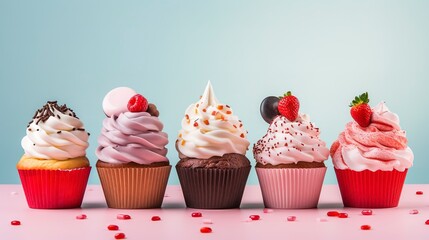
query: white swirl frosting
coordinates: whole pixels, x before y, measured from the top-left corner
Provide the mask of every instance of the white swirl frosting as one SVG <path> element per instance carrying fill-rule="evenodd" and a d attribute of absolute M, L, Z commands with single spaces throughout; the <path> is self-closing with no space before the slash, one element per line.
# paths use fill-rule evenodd
<path fill-rule="evenodd" d="M 220 103 L 216 98 L 210 82 L 209 81 L 202 97 L 198 102 L 189 106 L 186 111 L 185 116 L 182 121 L 182 128 L 179 132 L 177 143 L 177 147 L 180 158 L 190 157 L 193 158 L 207 159 L 214 156 L 222 156 L 228 153 L 235 153 L 244 155 L 250 143 L 246 138 L 247 133 L 238 117 L 234 115 L 232 109 L 227 105 Z"/>
<path fill-rule="evenodd" d="M 86 150 L 89 146 L 88 142 L 89 134 L 85 131 L 83 123 L 77 118 L 74 112 L 65 105 L 59 107 L 56 102 L 48 102 L 42 109 L 38 110 L 27 128 L 26 133 L 27 135 L 22 139 L 21 144 L 27 156 L 40 159 L 47 159 L 64 160 L 72 158 L 81 157 L 86 155 Z"/>

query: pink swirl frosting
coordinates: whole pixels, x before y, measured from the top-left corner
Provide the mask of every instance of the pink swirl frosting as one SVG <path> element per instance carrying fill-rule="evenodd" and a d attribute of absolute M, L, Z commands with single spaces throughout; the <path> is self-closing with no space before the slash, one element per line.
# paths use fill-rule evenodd
<path fill-rule="evenodd" d="M 323 162 L 329 157 L 329 150 L 326 146 L 326 143 L 319 138 L 320 133 L 318 128 L 313 125 L 310 121 L 308 115 L 303 114 L 299 116 L 295 122 L 291 122 L 283 116 L 277 116 L 271 123 L 265 136 L 255 144 L 253 150 L 254 158 L 260 163 L 264 165 L 268 163 L 273 165 L 294 163 L 301 162 Z"/>
<path fill-rule="evenodd" d="M 367 169 L 373 171 L 381 170 L 384 171 L 391 171 L 395 169 L 402 172 L 412 166 L 414 157 L 413 153 L 407 145 L 406 132 L 400 129 L 398 116 L 394 113 L 390 112 L 384 102 L 382 102 L 372 109 L 373 113 L 371 123 L 368 127 L 361 127 L 355 122 L 350 122 L 346 125 L 346 129 L 340 134 L 337 141 L 335 141 L 331 147 L 331 156 L 333 160 L 334 167 L 338 169 L 350 169 L 356 171 L 362 171 Z"/>
<path fill-rule="evenodd" d="M 140 164 L 149 164 L 158 162 L 169 161 L 166 157 L 167 151 L 166 146 L 168 143 L 168 137 L 166 133 L 162 132 L 163 126 L 158 117 L 152 116 L 146 112 L 125 112 L 104 119 L 102 131 L 98 140 L 99 146 L 96 151 L 97 157 L 102 161 L 110 163 L 125 163 L 134 162 Z"/>

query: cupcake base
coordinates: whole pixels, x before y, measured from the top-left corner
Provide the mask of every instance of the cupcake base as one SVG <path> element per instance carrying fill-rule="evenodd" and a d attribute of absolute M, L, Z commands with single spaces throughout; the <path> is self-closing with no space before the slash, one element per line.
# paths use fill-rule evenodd
<path fill-rule="evenodd" d="M 77 169 L 63 170 L 18 170 L 21 181 L 28 205 L 30 208 L 39 209 L 59 209 L 78 208 L 81 206 L 91 168 L 92 167 L 86 167 Z"/>
<path fill-rule="evenodd" d="M 108 167 L 101 167 L 97 166 L 97 169 L 107 204 L 109 208 L 128 209 L 137 209 L 160 208 L 162 204 L 169 176 L 171 169 L 171 165 L 166 166 L 152 167 L 122 167 L 118 168 Z"/>
<path fill-rule="evenodd" d="M 335 169 L 336 174 L 344 206 L 346 207 L 363 208 L 388 208 L 395 207 L 398 205 L 400 197 L 406 176 L 407 170 L 400 172 L 396 170 L 390 171 L 383 171 L 379 170 L 374 172 L 367 170 L 359 172 L 347 169 L 343 170 Z"/>
<path fill-rule="evenodd" d="M 270 208 L 297 209 L 316 208 L 318 203 L 324 178 L 326 171 L 326 167 L 310 168 L 258 168 L 257 166 L 256 170 L 259 181 L 265 207 Z"/>
<path fill-rule="evenodd" d="M 177 171 L 187 207 L 191 208 L 206 209 L 224 209 L 239 208 L 240 206 L 244 190 L 251 166 L 236 168 L 226 168 L 222 169 L 210 168 L 187 168 L 176 166 L 176 171 Z"/>

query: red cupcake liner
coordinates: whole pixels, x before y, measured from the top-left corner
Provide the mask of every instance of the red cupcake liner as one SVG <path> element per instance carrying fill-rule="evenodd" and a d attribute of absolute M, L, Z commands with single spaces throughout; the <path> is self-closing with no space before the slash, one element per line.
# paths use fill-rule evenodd
<path fill-rule="evenodd" d="M 186 206 L 190 208 L 207 209 L 224 209 L 239 208 L 240 206 L 246 183 L 251 167 L 249 166 L 240 168 L 222 169 L 185 168 L 176 166 L 177 171 L 182 190 L 184 195 Z"/>
<path fill-rule="evenodd" d="M 327 167 L 313 168 L 258 168 L 257 166 L 256 170 L 259 181 L 265 207 L 270 208 L 297 209 L 316 208 L 318 203 Z"/>
<path fill-rule="evenodd" d="M 109 208 L 126 209 L 137 209 L 160 208 L 163 201 L 168 180 L 171 169 L 171 166 L 162 166 L 160 167 L 134 168 L 135 167 L 110 168 L 97 167 L 97 169 L 107 204 Z"/>
<path fill-rule="evenodd" d="M 389 208 L 398 206 L 399 200 L 407 173 L 407 169 L 402 172 L 396 170 L 390 171 L 383 171 L 379 170 L 374 172 L 367 170 L 359 172 L 347 169 L 343 170 L 335 169 L 336 174 L 343 202 L 345 207 L 364 208 Z"/>
<path fill-rule="evenodd" d="M 18 170 L 22 185 L 27 201 L 29 207 L 36 209 L 59 209 L 78 208 L 81 206 L 90 172 L 91 167 L 86 167 L 77 169 L 63 170 Z"/>

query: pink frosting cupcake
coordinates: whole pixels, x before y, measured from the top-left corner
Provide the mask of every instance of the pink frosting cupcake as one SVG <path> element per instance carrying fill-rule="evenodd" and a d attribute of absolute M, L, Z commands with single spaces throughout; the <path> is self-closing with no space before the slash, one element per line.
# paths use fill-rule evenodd
<path fill-rule="evenodd" d="M 379 103 L 375 108 L 371 109 L 368 104 L 369 101 L 367 93 L 363 94 L 352 103 L 352 110 L 351 111 L 353 118 L 357 120 L 347 123 L 345 130 L 341 132 L 337 140 L 331 145 L 331 154 L 341 193 L 344 205 L 345 207 L 374 208 L 378 208 L 397 207 L 408 168 L 412 166 L 414 157 L 412 151 L 407 145 L 407 140 L 405 131 L 400 128 L 398 116 L 390 111 L 387 107 L 384 102 Z M 365 108 L 363 111 L 357 108 Z"/>
<path fill-rule="evenodd" d="M 158 117 L 159 114 L 154 104 L 149 104 L 145 98 L 130 88 L 121 87 L 114 89 L 107 94 L 103 102 L 103 109 L 107 116 L 104 120 L 101 134 L 98 139 L 99 146 L 96 151 L 98 160 L 96 165 L 108 206 L 112 208 L 157 208 L 161 207 L 171 167 L 166 156 L 167 152 L 168 136 L 163 130 L 163 125 Z"/>
<path fill-rule="evenodd" d="M 270 125 L 266 134 L 254 145 L 253 149 L 254 157 L 257 161 L 256 168 L 265 206 L 269 208 L 313 208 L 317 207 L 318 202 L 326 170 L 324 162 L 329 157 L 329 150 L 324 142 L 319 138 L 320 134 L 319 129 L 311 122 L 308 115 L 298 113 L 299 105 L 298 99 L 288 93 L 281 99 L 274 97 L 269 97 L 264 100 L 261 105 L 261 113 L 263 117 Z M 293 97 L 292 104 L 288 104 L 289 97 Z"/>

